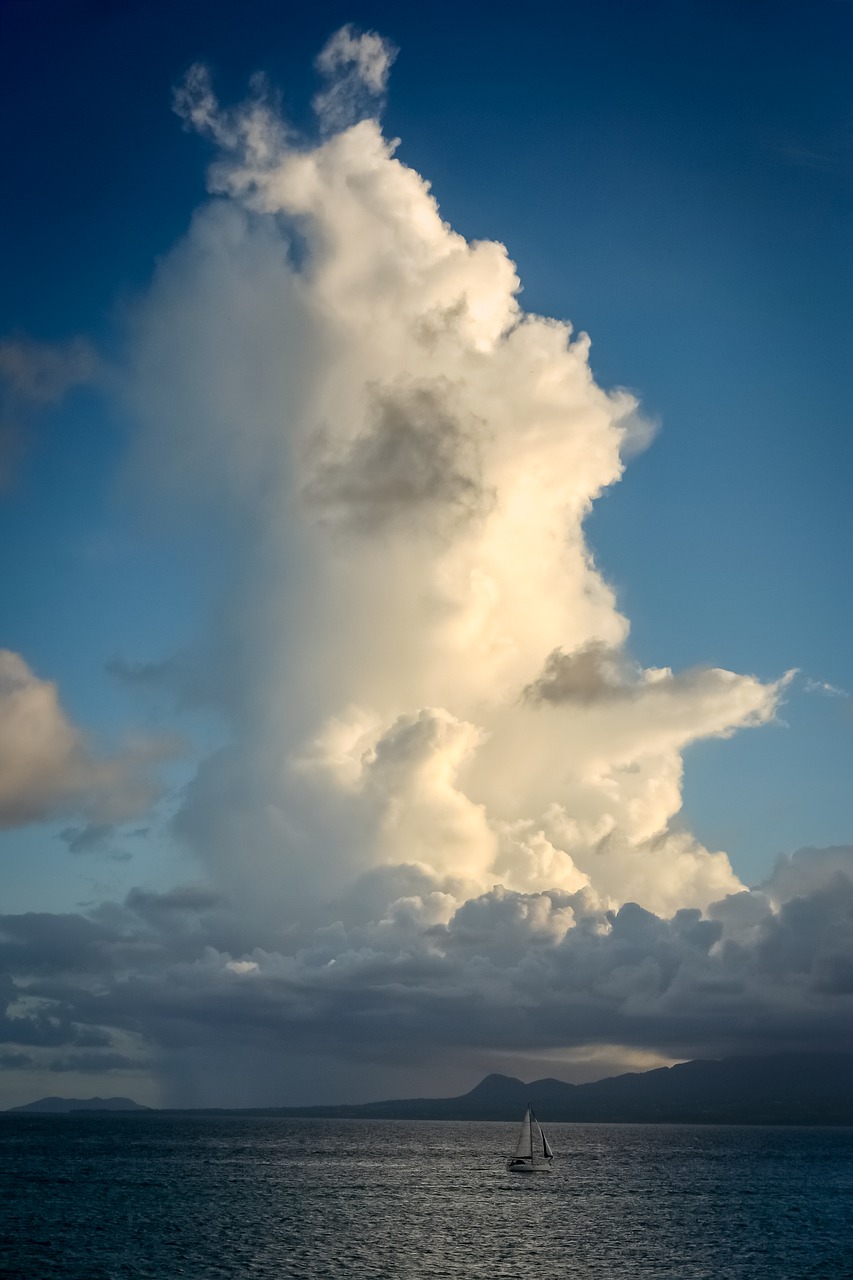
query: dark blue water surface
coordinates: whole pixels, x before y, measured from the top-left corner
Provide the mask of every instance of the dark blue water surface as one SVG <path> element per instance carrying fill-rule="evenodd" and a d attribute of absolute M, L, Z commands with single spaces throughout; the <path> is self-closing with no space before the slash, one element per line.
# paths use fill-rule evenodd
<path fill-rule="evenodd" d="M 853 1130 L 675 1126 L 555 1125 L 547 1128 L 558 1157 L 551 1175 L 525 1176 L 505 1173 L 503 1161 L 514 1145 L 517 1126 L 486 1123 L 311 1121 L 245 1116 L 0 1116 L 0 1275 L 5 1280 L 116 1280 L 120 1278 L 280 1280 L 295 1278 L 547 1278 L 784 1280 L 853 1278 Z"/>

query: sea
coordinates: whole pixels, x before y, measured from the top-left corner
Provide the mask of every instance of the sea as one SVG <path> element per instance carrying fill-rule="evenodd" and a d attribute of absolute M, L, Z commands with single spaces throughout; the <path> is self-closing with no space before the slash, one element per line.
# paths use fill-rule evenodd
<path fill-rule="evenodd" d="M 267 1116 L 146 1114 L 45 1116 L 0 1114 L 0 1277 L 7 1280 L 328 1280 L 433 1280 L 637 1280 L 640 1276 L 680 1280 L 842 1280 L 853 1277 L 853 1129 L 590 1124 L 545 1126 L 557 1159 L 548 1175 L 510 1175 L 503 1162 L 515 1145 L 518 1125 L 498 1123 L 287 1119 Z"/>

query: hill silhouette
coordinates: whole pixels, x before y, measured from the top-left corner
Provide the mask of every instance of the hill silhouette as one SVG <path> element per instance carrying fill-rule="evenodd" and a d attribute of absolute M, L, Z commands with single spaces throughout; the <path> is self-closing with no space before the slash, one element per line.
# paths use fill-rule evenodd
<path fill-rule="evenodd" d="M 270 1109 L 281 1115 L 352 1118 L 511 1120 L 519 1117 L 529 1101 L 542 1119 L 554 1121 L 792 1124 L 853 1124 L 853 1054 L 795 1054 L 694 1061 L 640 1073 L 630 1073 L 579 1086 L 548 1077 L 528 1083 L 515 1078 L 492 1073 L 465 1095 L 449 1098 L 397 1099 L 364 1104 Z"/>
<path fill-rule="evenodd" d="M 577 1086 L 551 1077 L 529 1082 L 498 1074 L 490 1074 L 467 1093 L 456 1097 L 393 1099 L 361 1104 L 337 1104 L 302 1107 L 271 1107 L 242 1109 L 250 1113 L 291 1117 L 450 1120 L 518 1120 L 529 1102 L 545 1122 L 692 1123 L 853 1125 L 853 1054 L 799 1053 L 694 1061 L 640 1073 L 629 1073 Z M 152 1112 L 129 1098 L 77 1099 L 50 1097 L 9 1109 L 9 1113 L 65 1114 L 75 1112 Z"/>
<path fill-rule="evenodd" d="M 150 1111 L 151 1108 L 143 1106 L 128 1098 L 122 1097 L 79 1099 L 50 1096 L 25 1104 L 9 1108 L 8 1112 L 21 1113 L 62 1114 L 81 1111 L 92 1112 L 109 1112 Z"/>

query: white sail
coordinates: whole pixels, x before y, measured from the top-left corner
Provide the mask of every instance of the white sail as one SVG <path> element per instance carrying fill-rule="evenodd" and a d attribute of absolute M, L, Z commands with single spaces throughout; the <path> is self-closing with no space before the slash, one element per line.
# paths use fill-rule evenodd
<path fill-rule="evenodd" d="M 529 1158 L 533 1155 L 531 1116 L 532 1115 L 530 1107 L 528 1105 L 522 1124 L 521 1130 L 514 1155 L 515 1159 L 524 1158 Z"/>

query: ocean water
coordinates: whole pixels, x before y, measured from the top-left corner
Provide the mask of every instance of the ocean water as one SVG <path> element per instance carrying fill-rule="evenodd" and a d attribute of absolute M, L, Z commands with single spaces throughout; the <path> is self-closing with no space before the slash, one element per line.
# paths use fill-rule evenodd
<path fill-rule="evenodd" d="M 557 1155 L 551 1174 L 522 1176 L 506 1173 L 503 1161 L 515 1144 L 516 1124 L 290 1120 L 232 1115 L 188 1117 L 152 1115 L 47 1117 L 2 1115 L 0 1119 L 0 1276 L 5 1280 L 284 1280 L 353 1277 L 360 1280 L 549 1278 L 616 1280 L 656 1277 L 678 1280 L 842 1280 L 853 1275 L 853 1130 L 584 1124 L 546 1126 Z"/>

